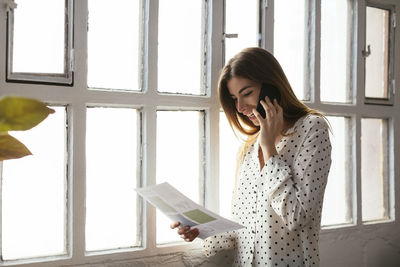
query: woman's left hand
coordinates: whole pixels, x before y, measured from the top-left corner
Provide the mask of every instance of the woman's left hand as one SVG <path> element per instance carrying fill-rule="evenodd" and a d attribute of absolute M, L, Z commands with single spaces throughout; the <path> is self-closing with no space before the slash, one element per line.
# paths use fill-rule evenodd
<path fill-rule="evenodd" d="M 276 99 L 274 99 L 274 103 L 271 103 L 270 99 L 266 96 L 266 101 L 260 101 L 266 113 L 266 117 L 264 118 L 253 108 L 253 113 L 259 121 L 260 127 L 260 146 L 262 150 L 265 163 L 271 156 L 278 154 L 276 150 L 275 143 L 278 137 L 281 133 L 284 124 L 283 117 L 283 112 L 282 108 L 278 103 Z"/>

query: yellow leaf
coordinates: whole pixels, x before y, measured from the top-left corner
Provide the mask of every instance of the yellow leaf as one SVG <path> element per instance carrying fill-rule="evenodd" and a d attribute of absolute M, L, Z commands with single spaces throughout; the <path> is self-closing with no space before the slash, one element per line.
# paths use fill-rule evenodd
<path fill-rule="evenodd" d="M 2 133 L 1 135 L 0 133 L 0 161 L 19 158 L 29 155 L 33 155 L 32 154 L 27 148 L 27 147 L 15 138 L 10 135 L 6 133 Z"/>
<path fill-rule="evenodd" d="M 33 99 L 26 98 L 20 97 L 4 97 L 0 102 L 0 132 L 4 132 L 12 130 L 26 130 L 30 129 L 38 124 L 46 118 L 50 113 L 54 113 L 54 110 L 47 107 L 43 102 Z"/>

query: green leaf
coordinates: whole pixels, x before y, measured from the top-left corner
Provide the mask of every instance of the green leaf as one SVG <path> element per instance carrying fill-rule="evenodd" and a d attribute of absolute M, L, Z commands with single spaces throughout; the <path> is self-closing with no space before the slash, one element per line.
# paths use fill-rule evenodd
<path fill-rule="evenodd" d="M 33 99 L 26 98 L 20 97 L 4 97 L 0 102 L 0 132 L 6 132 L 12 130 L 27 130 L 32 128 L 38 124 L 46 118 L 50 113 L 54 113 L 54 110 L 47 107 L 43 102 Z"/>
<path fill-rule="evenodd" d="M 0 134 L 0 161 L 11 159 L 15 159 L 23 157 L 28 155 L 32 155 L 32 153 L 28 150 L 26 146 L 19 141 L 18 140 L 7 133 L 2 133 L 4 134 Z"/>

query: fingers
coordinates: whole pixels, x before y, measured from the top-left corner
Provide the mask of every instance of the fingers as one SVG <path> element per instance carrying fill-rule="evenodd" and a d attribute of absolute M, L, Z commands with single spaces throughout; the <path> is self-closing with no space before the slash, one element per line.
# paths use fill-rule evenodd
<path fill-rule="evenodd" d="M 191 230 L 186 232 L 187 233 L 182 234 L 181 237 L 183 239 L 187 242 L 192 242 L 199 234 L 199 230 L 196 228 L 195 228 Z"/>
<path fill-rule="evenodd" d="M 173 229 L 174 229 L 180 225 L 180 222 L 176 221 L 172 223 L 171 222 L 170 228 Z"/>
<path fill-rule="evenodd" d="M 273 102 L 275 103 L 272 103 L 270 99 L 268 98 L 270 97 L 266 97 L 265 102 L 268 108 L 268 113 L 269 111 L 270 115 L 275 115 L 277 111 L 275 104 L 276 100 L 274 97 Z"/>
<path fill-rule="evenodd" d="M 190 229 L 190 227 L 188 226 L 180 226 L 177 231 L 178 234 L 181 235 L 187 233 Z"/>
<path fill-rule="evenodd" d="M 177 232 L 180 236 L 183 239 L 188 242 L 190 242 L 194 240 L 199 234 L 199 230 L 196 228 L 192 229 L 188 226 L 179 226 Z M 175 222 L 171 224 L 171 229 L 173 225 L 175 229 L 178 226 L 176 225 L 180 222 Z"/>
<path fill-rule="evenodd" d="M 265 98 L 265 101 L 260 101 L 260 102 L 264 109 L 266 113 L 267 116 L 268 114 L 268 117 L 272 117 L 276 115 L 277 111 L 276 104 L 275 106 L 276 99 L 274 99 L 274 103 L 272 103 L 268 97 L 267 95 Z M 261 119 L 257 117 L 259 120 Z M 256 115 L 254 112 L 253 113 Z"/>
<path fill-rule="evenodd" d="M 261 123 L 261 120 L 264 119 L 258 111 L 254 108 L 252 111 L 256 118 L 258 119 L 259 123 Z"/>
<path fill-rule="evenodd" d="M 178 228 L 177 231 L 181 238 L 188 242 L 190 242 L 194 240 L 199 234 L 199 230 L 196 228 L 191 229 L 190 226 L 182 226 L 180 222 L 178 221 L 176 221 L 170 224 L 170 228 L 173 229 Z"/>

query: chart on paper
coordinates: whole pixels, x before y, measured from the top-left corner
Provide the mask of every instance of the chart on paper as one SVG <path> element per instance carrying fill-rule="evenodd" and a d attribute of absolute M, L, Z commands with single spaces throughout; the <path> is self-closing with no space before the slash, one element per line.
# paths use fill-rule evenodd
<path fill-rule="evenodd" d="M 139 195 L 140 195 L 147 201 L 162 212 L 173 221 L 179 221 L 183 225 L 198 228 L 200 233 L 198 237 L 203 239 L 220 233 L 244 228 L 244 226 L 220 216 L 194 202 L 168 183 L 166 182 L 160 184 L 142 188 L 135 189 Z"/>

